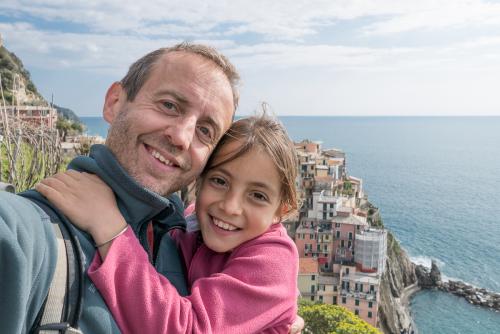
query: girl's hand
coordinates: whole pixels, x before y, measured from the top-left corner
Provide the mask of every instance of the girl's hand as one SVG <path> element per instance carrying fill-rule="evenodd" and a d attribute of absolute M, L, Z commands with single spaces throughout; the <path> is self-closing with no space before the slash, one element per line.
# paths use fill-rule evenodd
<path fill-rule="evenodd" d="M 118 209 L 115 197 L 112 191 L 100 178 L 95 175 L 86 173 L 81 173 L 73 170 L 69 170 L 45 179 L 35 186 L 35 189 L 47 198 L 52 203 L 75 225 L 79 228 L 91 234 L 96 244 L 102 243 L 110 239 L 126 226 L 125 220 Z"/>

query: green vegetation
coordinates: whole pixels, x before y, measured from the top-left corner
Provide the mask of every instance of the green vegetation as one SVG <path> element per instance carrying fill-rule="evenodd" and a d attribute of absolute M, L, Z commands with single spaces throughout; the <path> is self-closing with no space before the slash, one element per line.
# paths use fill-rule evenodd
<path fill-rule="evenodd" d="M 69 119 L 63 117 L 59 117 L 56 124 L 56 128 L 59 132 L 62 139 L 62 141 L 66 141 L 66 136 L 69 135 L 73 135 L 82 133 L 84 129 L 84 125 L 81 123 L 73 121 Z"/>
<path fill-rule="evenodd" d="M 299 303 L 299 315 L 304 319 L 305 323 L 304 333 L 325 334 L 381 334 L 378 330 L 361 319 L 345 308 L 337 305 L 332 305 L 319 303 L 315 303 L 305 300 L 301 300 Z"/>
<path fill-rule="evenodd" d="M 30 73 L 24 67 L 20 59 L 13 53 L 9 52 L 3 45 L 0 49 L 0 73 L 2 82 L 1 83 L 6 103 L 10 105 L 14 102 L 13 97 L 12 89 L 14 85 L 15 76 L 18 75 L 22 78 L 25 83 L 27 92 L 32 94 L 37 103 L 41 103 L 43 99 L 39 93 L 31 80 Z M 32 104 L 36 104 L 34 100 Z"/>
<path fill-rule="evenodd" d="M 54 157 L 52 152 L 40 152 L 39 148 L 28 142 L 24 141 L 20 143 L 20 148 L 13 163 L 13 169 L 9 163 L 7 146 L 3 143 L 0 145 L 1 177 L 2 182 L 12 183 L 16 188 L 16 192 L 20 192 L 31 188 L 42 179 L 57 172 L 65 169 L 65 163 Z"/>
<path fill-rule="evenodd" d="M 354 190 L 350 181 L 346 180 L 345 180 L 343 184 L 342 193 L 342 194 L 350 197 L 354 195 Z"/>

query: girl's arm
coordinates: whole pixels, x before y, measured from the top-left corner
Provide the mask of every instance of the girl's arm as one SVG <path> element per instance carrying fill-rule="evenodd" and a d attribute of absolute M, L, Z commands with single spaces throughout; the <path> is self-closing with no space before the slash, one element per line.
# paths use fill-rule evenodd
<path fill-rule="evenodd" d="M 35 188 L 60 210 L 64 213 L 73 224 L 82 230 L 92 235 L 96 245 L 103 245 L 98 248 L 101 255 L 104 258 L 111 242 L 107 242 L 122 231 L 127 225 L 117 206 L 115 196 L 111 189 L 100 178 L 93 174 L 83 173 L 72 170 L 69 170 L 45 179 L 40 182 Z"/>
<path fill-rule="evenodd" d="M 289 325 L 294 321 L 296 313 L 296 286 L 298 261 L 295 246 L 292 241 L 276 233 L 269 236 L 263 236 L 248 242 L 236 249 L 231 255 L 222 271 L 207 277 L 197 279 L 192 286 L 191 295 L 187 297 L 181 297 L 173 286 L 149 264 L 148 258 L 132 231 L 128 231 L 114 241 L 104 262 L 96 255 L 88 273 L 105 300 L 120 328 L 125 333 L 262 333 L 288 333 Z M 215 254 L 205 248 L 205 252 L 195 256 L 202 256 L 197 263 L 220 261 L 223 254 Z"/>

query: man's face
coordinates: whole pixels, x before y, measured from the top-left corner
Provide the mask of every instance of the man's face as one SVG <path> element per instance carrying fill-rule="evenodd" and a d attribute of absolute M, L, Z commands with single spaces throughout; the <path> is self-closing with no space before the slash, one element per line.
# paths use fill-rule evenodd
<path fill-rule="evenodd" d="M 214 146 L 231 124 L 234 107 L 231 86 L 224 74 L 215 64 L 198 55 L 182 52 L 174 52 L 163 55 L 153 67 L 147 80 L 132 102 L 127 101 L 125 92 L 120 84 L 114 84 L 108 91 L 104 108 L 104 118 L 111 124 L 106 143 L 126 171 L 137 181 L 145 187 L 161 195 L 167 195 L 192 182 L 201 172 Z"/>

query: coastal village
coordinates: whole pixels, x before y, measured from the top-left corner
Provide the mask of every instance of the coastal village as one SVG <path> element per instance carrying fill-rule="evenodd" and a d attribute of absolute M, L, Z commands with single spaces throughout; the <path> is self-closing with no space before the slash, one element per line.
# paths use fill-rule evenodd
<path fill-rule="evenodd" d="M 305 140 L 296 144 L 299 172 L 297 184 L 302 202 L 301 209 L 297 216 L 288 220 L 285 224 L 290 237 L 295 240 L 300 258 L 299 266 L 298 285 L 302 298 L 329 304 L 337 304 L 345 307 L 370 324 L 377 327 L 380 296 L 380 281 L 385 268 L 387 252 L 387 231 L 382 228 L 376 228 L 371 219 L 374 209 L 369 203 L 363 191 L 363 180 L 347 175 L 345 153 L 337 149 L 322 150 L 320 142 Z"/>

